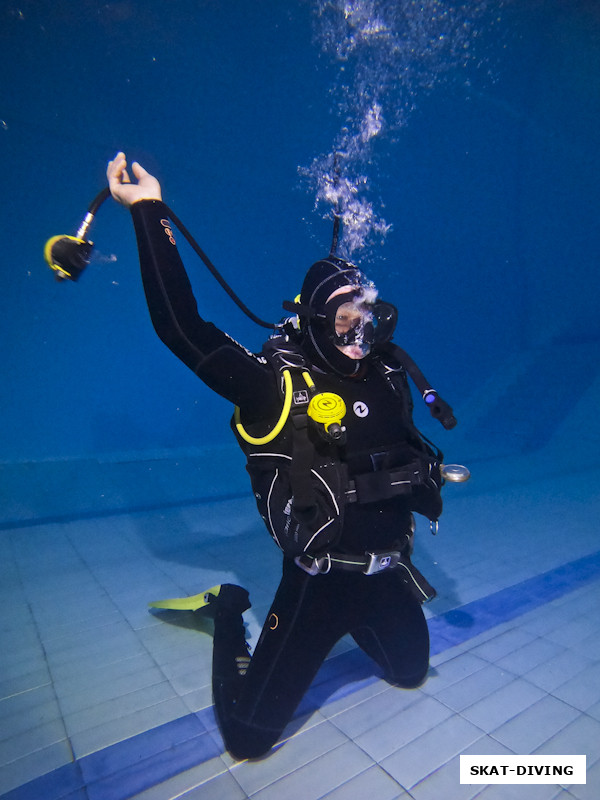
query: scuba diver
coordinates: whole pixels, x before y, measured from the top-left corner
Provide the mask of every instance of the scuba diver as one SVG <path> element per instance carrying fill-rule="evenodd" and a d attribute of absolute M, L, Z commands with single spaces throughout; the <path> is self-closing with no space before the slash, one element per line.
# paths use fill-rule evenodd
<path fill-rule="evenodd" d="M 448 430 L 456 424 L 451 407 L 432 389 L 412 359 L 391 341 L 397 316 L 395 307 L 378 299 L 376 288 L 357 267 L 331 253 L 308 268 L 298 299 L 283 305 L 293 315 L 265 344 L 260 354 L 252 353 L 201 316 L 178 250 L 158 180 L 134 161 L 131 181 L 122 151 L 108 164 L 107 175 L 112 196 L 131 211 L 138 246 L 143 284 L 151 319 L 158 336 L 206 385 L 236 406 L 232 428 L 249 461 L 247 466 L 259 513 L 283 555 L 282 577 L 253 654 L 247 645 L 242 613 L 251 607 L 246 590 L 228 583 L 198 596 L 197 603 L 180 607 L 201 608 L 214 619 L 212 683 L 215 712 L 227 750 L 237 759 L 261 757 L 276 743 L 334 644 L 347 633 L 376 663 L 389 683 L 411 689 L 423 683 L 429 666 L 429 633 L 421 605 L 436 593 L 412 563 L 414 511 L 428 518 L 434 529 L 442 510 L 441 454 L 419 434 L 412 420 L 412 401 L 406 373 L 411 376 L 433 415 Z"/>

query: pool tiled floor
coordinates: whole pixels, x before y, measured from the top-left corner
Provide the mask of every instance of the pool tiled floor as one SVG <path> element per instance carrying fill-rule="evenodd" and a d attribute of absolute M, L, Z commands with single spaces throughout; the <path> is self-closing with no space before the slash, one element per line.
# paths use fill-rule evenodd
<path fill-rule="evenodd" d="M 352 800 L 372 794 L 381 800 L 451 798 L 554 800 L 597 798 L 600 788 L 600 556 L 593 520 L 598 516 L 597 474 L 569 472 L 521 484 L 526 465 L 512 464 L 515 483 L 493 479 L 507 472 L 505 463 L 487 468 L 488 480 L 446 489 L 446 509 L 440 534 L 434 539 L 420 522 L 415 561 L 438 589 L 439 597 L 425 609 L 432 629 L 432 665 L 428 681 L 418 690 L 402 691 L 376 678 L 368 660 L 346 639 L 337 644 L 281 742 L 266 759 L 236 763 L 225 751 L 213 716 L 210 686 L 211 648 L 210 624 L 188 613 L 149 613 L 147 602 L 164 597 L 188 595 L 223 581 L 241 583 L 250 591 L 254 607 L 245 615 L 251 644 L 255 642 L 278 581 L 279 554 L 260 525 L 250 497 L 209 498 L 200 502 L 35 520 L 7 525 L 1 530 L 0 721 L 0 797 L 4 800 L 105 800 L 244 799 Z M 460 785 L 458 756 L 466 754 L 587 754 L 587 785 Z"/>

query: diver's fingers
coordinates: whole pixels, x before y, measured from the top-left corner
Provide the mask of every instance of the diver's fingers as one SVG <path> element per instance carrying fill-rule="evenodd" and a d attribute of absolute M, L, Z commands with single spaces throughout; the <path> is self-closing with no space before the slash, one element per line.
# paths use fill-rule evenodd
<path fill-rule="evenodd" d="M 145 170 L 137 161 L 132 163 L 131 167 L 134 175 L 138 181 L 142 178 L 146 176 L 150 176 L 150 172 L 149 174 L 147 170 Z"/>
<path fill-rule="evenodd" d="M 119 152 L 112 161 L 109 161 L 107 167 L 107 177 L 109 184 L 114 183 L 120 183 L 122 174 L 125 170 L 127 164 L 125 155 L 123 152 Z"/>
<path fill-rule="evenodd" d="M 162 200 L 160 183 L 137 162 L 132 163 L 131 168 L 133 175 L 137 182 L 132 183 L 127 168 L 127 162 L 124 153 L 119 152 L 107 167 L 107 176 L 110 190 L 114 199 L 128 207 L 142 199 Z"/>
<path fill-rule="evenodd" d="M 139 162 L 133 162 L 131 166 L 134 175 L 138 182 L 138 184 L 143 193 L 143 199 L 155 199 L 160 200 L 163 198 L 159 181 L 139 164 Z"/>

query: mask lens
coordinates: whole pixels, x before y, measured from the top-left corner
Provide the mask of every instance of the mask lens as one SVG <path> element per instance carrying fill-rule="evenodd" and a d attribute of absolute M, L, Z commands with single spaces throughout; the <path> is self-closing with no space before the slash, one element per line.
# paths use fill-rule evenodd
<path fill-rule="evenodd" d="M 354 300 L 342 304 L 337 308 L 334 319 L 334 330 L 333 335 L 334 343 L 338 346 L 372 344 L 374 331 L 373 322 L 373 315 L 369 307 L 363 303 Z"/>

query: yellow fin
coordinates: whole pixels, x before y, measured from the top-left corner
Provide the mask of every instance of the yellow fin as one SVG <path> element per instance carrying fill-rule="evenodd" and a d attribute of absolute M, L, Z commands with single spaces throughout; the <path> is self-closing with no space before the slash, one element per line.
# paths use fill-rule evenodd
<path fill-rule="evenodd" d="M 217 585 L 199 594 L 188 597 L 168 599 L 159 601 L 150 602 L 149 606 L 153 608 L 175 610 L 184 610 L 195 611 L 209 604 L 211 597 L 217 597 L 220 591 L 221 585 Z"/>

